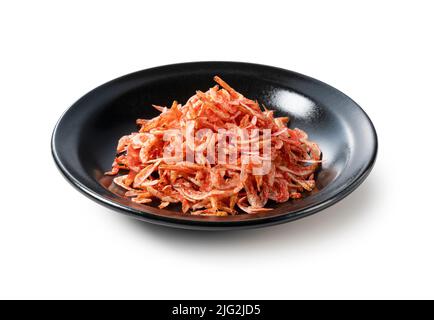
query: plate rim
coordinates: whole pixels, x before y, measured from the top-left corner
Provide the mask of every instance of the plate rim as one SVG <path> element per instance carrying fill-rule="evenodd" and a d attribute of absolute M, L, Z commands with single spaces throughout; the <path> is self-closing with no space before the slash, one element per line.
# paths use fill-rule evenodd
<path fill-rule="evenodd" d="M 328 84 L 312 77 L 290 70 L 278 67 L 268 65 L 253 63 L 233 61 L 194 61 L 164 65 L 148 68 L 123 75 L 99 85 L 82 96 L 63 112 L 56 123 L 51 136 L 51 151 L 53 159 L 62 176 L 76 189 L 89 198 L 104 206 L 116 211 L 146 222 L 161 225 L 185 229 L 214 230 L 226 230 L 252 228 L 264 227 L 294 221 L 306 217 L 323 210 L 342 200 L 355 190 L 365 180 L 372 170 L 376 161 L 378 150 L 378 135 L 371 119 L 361 106 L 343 92 Z M 173 216 L 161 216 L 145 211 L 140 211 L 128 206 L 110 200 L 102 196 L 82 183 L 65 167 L 60 158 L 56 147 L 57 139 L 57 133 L 62 122 L 68 112 L 77 105 L 80 100 L 102 87 L 139 74 L 145 71 L 157 71 L 159 69 L 185 67 L 196 65 L 205 65 L 207 64 L 241 64 L 247 66 L 267 68 L 282 72 L 288 72 L 334 90 L 348 99 L 362 112 L 368 123 L 371 129 L 373 140 L 373 149 L 365 168 L 344 188 L 334 195 L 308 207 L 276 216 L 264 217 L 239 221 L 205 220 L 198 220 L 180 219 Z"/>

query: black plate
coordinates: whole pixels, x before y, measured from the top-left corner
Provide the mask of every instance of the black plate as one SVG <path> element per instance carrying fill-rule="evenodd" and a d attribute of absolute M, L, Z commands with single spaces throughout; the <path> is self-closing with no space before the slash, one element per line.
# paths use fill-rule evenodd
<path fill-rule="evenodd" d="M 93 90 L 80 99 L 65 112 L 55 127 L 52 138 L 52 151 L 55 161 L 63 175 L 79 190 L 92 199 L 110 208 L 133 216 L 141 220 L 170 226 L 195 229 L 226 229 L 270 225 L 294 220 L 317 212 L 335 203 L 350 193 L 367 177 L 375 161 L 377 150 L 377 139 L 374 127 L 367 115 L 353 100 L 331 86 L 306 76 L 283 69 L 261 65 L 231 62 L 200 62 L 170 65 L 144 70 L 115 79 Z M 213 85 L 213 75 L 219 75 L 238 91 L 276 111 L 276 115 L 290 115 L 290 127 L 299 127 L 309 134 L 310 139 L 318 143 L 323 153 L 324 164 L 318 174 L 318 189 L 301 199 L 275 205 L 273 210 L 264 214 L 221 217 L 201 217 L 181 214 L 178 208 L 159 209 L 151 206 L 135 204 L 123 196 L 121 191 L 112 185 L 111 178 L 103 175 L 111 166 L 117 141 L 123 135 L 136 131 L 135 119 L 155 117 L 158 113 L 150 104 L 169 105 L 174 100 L 184 103 L 197 89 L 206 90 Z"/>

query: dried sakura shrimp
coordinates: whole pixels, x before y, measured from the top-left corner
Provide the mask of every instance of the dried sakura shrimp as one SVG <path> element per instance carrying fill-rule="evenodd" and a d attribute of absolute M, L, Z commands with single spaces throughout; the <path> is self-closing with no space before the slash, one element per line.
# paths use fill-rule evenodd
<path fill-rule="evenodd" d="M 272 210 L 265 207 L 269 199 L 278 202 L 301 198 L 303 190 L 312 191 L 315 186 L 314 174 L 321 162 L 321 152 L 317 144 L 309 141 L 306 133 L 299 129 L 291 129 L 287 127 L 288 117 L 274 117 L 272 110 L 262 110 L 256 101 L 252 101 L 236 91 L 216 75 L 213 79 L 219 84 L 204 92 L 198 91 L 183 106 L 174 101 L 171 107 L 153 106 L 162 113 L 151 120 L 137 119 L 139 131 L 123 137 L 119 140 L 116 157 L 111 170 L 107 175 L 116 175 L 123 170 L 126 174 L 114 177 L 114 183 L 126 190 L 125 194 L 137 203 L 150 203 L 155 199 L 159 200 L 159 207 L 163 208 L 173 203 L 181 203 L 183 212 L 198 215 L 226 216 L 238 214 L 238 208 L 250 214 Z M 248 133 L 259 132 L 257 136 L 248 135 L 246 139 L 233 139 L 228 143 L 216 144 L 221 129 L 226 129 L 229 134 L 243 131 Z M 166 139 L 165 135 L 174 130 L 182 133 L 177 139 Z M 255 167 L 264 166 L 268 160 L 269 167 L 265 173 L 255 173 Z M 187 153 L 194 149 L 195 161 L 185 161 Z M 227 156 L 233 155 L 231 161 L 216 162 L 215 150 L 219 152 L 219 159 L 227 160 Z M 252 143 L 257 145 L 256 151 L 245 151 L 245 146 Z M 251 156 L 249 162 L 243 160 L 243 153 Z M 173 156 L 173 151 L 178 147 L 181 153 Z M 195 134 L 206 129 L 206 135 Z M 269 135 L 261 134 L 268 129 Z M 188 138 L 189 133 L 193 135 L 193 139 Z"/>

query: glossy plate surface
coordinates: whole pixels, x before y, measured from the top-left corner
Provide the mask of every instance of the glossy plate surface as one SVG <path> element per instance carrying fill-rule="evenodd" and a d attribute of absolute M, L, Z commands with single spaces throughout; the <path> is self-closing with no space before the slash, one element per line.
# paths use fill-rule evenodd
<path fill-rule="evenodd" d="M 356 188 L 368 175 L 375 161 L 377 150 L 377 136 L 373 125 L 363 110 L 351 99 L 331 86 L 306 76 L 283 69 L 261 65 L 233 62 L 199 62 L 164 66 L 136 72 L 111 81 L 93 90 L 81 98 L 64 113 L 54 129 L 52 140 L 52 151 L 55 162 L 66 179 L 87 196 L 105 206 L 149 222 L 184 228 L 216 230 L 260 226 L 291 221 L 312 214 L 329 206 L 343 198 Z M 183 103 L 199 89 L 203 91 L 214 85 L 213 75 L 218 75 L 244 95 L 259 102 L 276 111 L 276 116 L 290 116 L 290 128 L 297 127 L 307 132 L 311 141 L 317 142 L 323 153 L 324 162 L 317 176 L 318 189 L 301 199 L 279 204 L 272 204 L 273 210 L 264 214 L 249 215 L 245 214 L 226 217 L 201 217 L 181 214 L 178 207 L 159 209 L 152 206 L 135 204 L 123 196 L 123 192 L 112 185 L 112 178 L 102 174 L 110 169 L 118 139 L 123 135 L 136 131 L 135 119 L 140 118 L 151 118 L 159 114 L 150 104 L 170 105 L 173 100 Z"/>

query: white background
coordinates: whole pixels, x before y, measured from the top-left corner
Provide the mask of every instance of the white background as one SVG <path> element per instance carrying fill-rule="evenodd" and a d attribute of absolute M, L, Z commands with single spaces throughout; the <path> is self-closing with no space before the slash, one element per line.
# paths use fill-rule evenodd
<path fill-rule="evenodd" d="M 434 47 L 433 42 L 434 19 L 431 1 L 362 1 L 358 2 L 340 1 L 164 1 L 4 1 L 0 6 L 0 60 L 1 150 L 2 168 L 0 227 L 0 298 L 211 298 L 220 299 L 245 298 L 434 298 L 434 225 L 432 160 Z M 337 87 L 358 102 L 371 117 L 378 131 L 380 146 L 376 167 L 363 185 L 342 202 L 316 215 L 293 223 L 248 231 L 217 233 L 183 231 L 149 225 L 112 212 L 85 198 L 65 181 L 56 169 L 50 153 L 50 135 L 57 120 L 65 109 L 86 92 L 115 77 L 138 70 L 165 64 L 199 60 L 231 60 L 268 64 L 304 73 Z"/>

